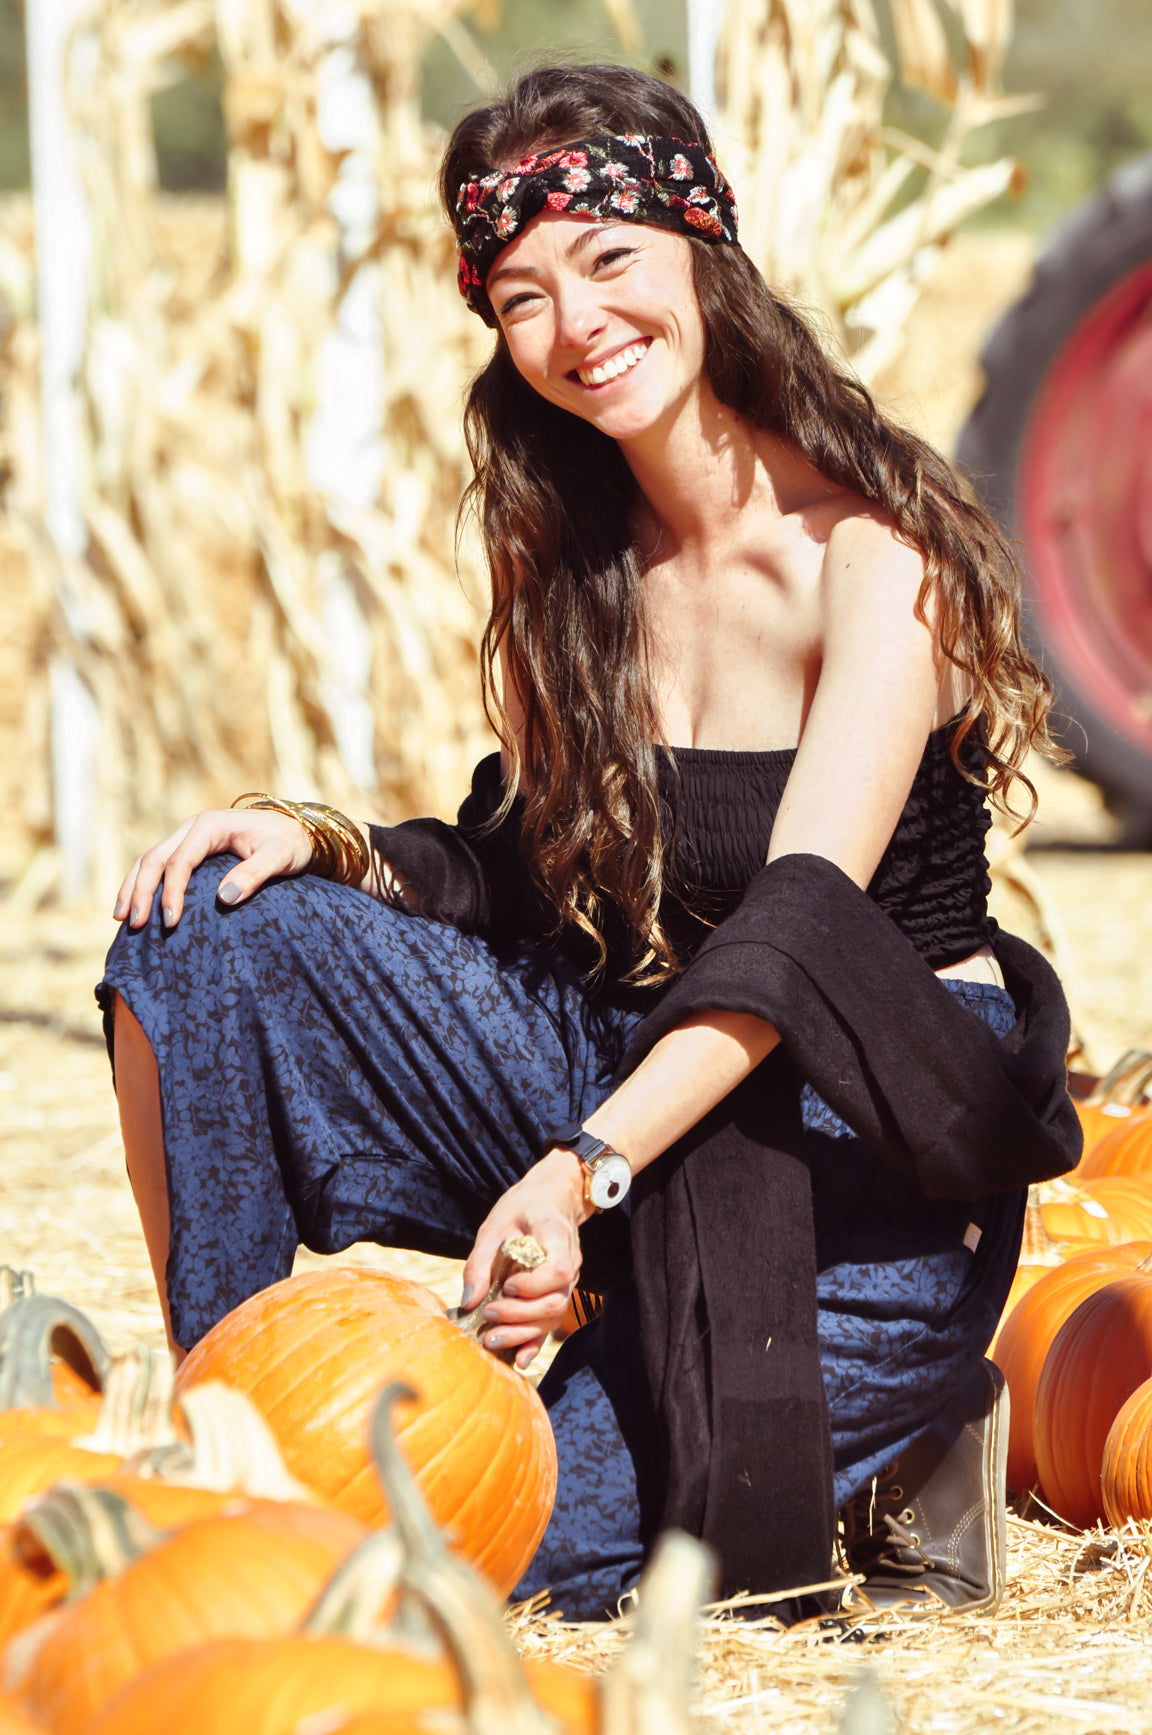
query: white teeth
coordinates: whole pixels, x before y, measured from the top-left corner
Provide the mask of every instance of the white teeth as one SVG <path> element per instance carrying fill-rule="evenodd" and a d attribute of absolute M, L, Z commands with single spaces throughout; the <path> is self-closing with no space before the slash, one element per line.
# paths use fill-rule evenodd
<path fill-rule="evenodd" d="M 647 348 L 647 344 L 637 343 L 609 358 L 604 362 L 589 369 L 578 370 L 578 377 L 585 386 L 602 384 L 627 372 L 641 359 Z"/>

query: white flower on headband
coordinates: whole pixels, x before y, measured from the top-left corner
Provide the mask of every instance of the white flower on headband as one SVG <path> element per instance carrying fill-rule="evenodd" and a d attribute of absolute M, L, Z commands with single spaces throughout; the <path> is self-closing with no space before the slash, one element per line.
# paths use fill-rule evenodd
<path fill-rule="evenodd" d="M 672 161 L 670 172 L 671 178 L 679 180 L 691 179 L 693 172 L 691 165 L 683 154 L 677 154 Z"/>

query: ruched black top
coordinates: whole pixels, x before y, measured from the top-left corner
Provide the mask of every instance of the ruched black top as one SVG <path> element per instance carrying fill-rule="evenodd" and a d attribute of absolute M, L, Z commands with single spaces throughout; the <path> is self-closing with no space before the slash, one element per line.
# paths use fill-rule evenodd
<path fill-rule="evenodd" d="M 673 938 L 693 953 L 710 926 L 730 914 L 755 874 L 764 866 L 774 820 L 795 758 L 795 748 L 760 752 L 678 748 L 659 751 L 658 768 L 669 842 L 668 906 L 663 913 Z M 987 912 L 988 874 L 983 842 L 991 822 L 981 790 L 963 777 L 951 759 L 951 729 L 933 731 L 893 836 L 868 887 L 869 895 L 899 926 L 934 970 L 961 960 L 987 942 L 997 929 Z M 975 743 L 964 757 L 971 769 L 980 766 L 979 746 Z"/>

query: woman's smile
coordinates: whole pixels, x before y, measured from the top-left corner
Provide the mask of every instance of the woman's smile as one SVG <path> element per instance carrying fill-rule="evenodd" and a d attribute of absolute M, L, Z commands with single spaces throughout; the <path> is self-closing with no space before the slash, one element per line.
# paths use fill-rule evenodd
<path fill-rule="evenodd" d="M 631 343 L 595 362 L 582 367 L 570 370 L 568 377 L 577 379 L 585 388 L 600 389 L 631 373 L 643 359 L 652 340 L 647 338 Z"/>

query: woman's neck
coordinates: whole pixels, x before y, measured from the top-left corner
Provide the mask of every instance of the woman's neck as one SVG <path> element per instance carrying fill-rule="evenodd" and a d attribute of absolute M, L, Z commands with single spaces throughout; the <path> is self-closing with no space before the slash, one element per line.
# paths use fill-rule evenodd
<path fill-rule="evenodd" d="M 741 416 L 719 403 L 706 382 L 657 424 L 632 440 L 621 441 L 621 450 L 658 525 L 662 552 L 691 553 L 702 567 L 708 567 L 719 550 L 730 547 L 738 521 L 745 534 L 752 520 L 773 521 L 839 491 L 778 435 L 752 427 Z"/>

